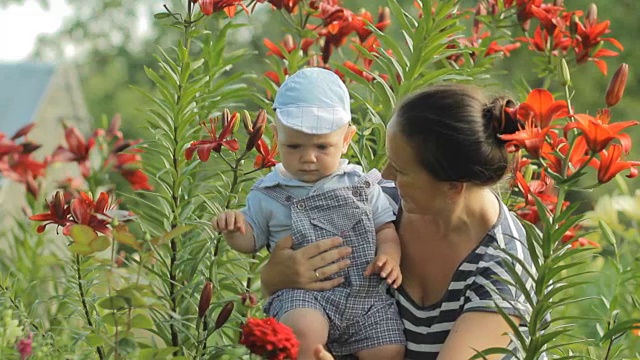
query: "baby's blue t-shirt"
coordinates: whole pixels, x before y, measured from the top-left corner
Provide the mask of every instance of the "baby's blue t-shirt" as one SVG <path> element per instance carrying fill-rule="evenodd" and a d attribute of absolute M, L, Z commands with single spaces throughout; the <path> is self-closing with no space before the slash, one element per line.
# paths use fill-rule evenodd
<path fill-rule="evenodd" d="M 256 252 L 268 244 L 272 247 L 281 239 L 290 234 L 292 221 L 290 208 L 282 204 L 260 191 L 253 189 L 249 193 L 246 199 L 246 207 L 241 210 L 247 221 L 251 226 L 254 232 Z M 338 169 L 330 175 L 314 183 L 306 183 L 286 176 L 284 169 L 280 163 L 263 180 L 259 186 L 263 188 L 273 186 L 283 186 L 294 196 L 299 198 L 333 189 L 356 184 L 365 174 L 360 166 L 347 163 L 349 161 L 342 159 Z M 378 185 L 374 185 L 369 192 L 369 198 L 374 224 L 376 228 L 388 222 L 395 220 L 394 210 L 389 200 Z"/>

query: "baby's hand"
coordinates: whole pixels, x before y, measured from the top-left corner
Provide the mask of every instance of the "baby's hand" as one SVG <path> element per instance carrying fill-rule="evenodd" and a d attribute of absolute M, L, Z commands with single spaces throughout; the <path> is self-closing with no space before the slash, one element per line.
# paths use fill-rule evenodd
<path fill-rule="evenodd" d="M 232 233 L 239 232 L 244 235 L 246 230 L 245 227 L 245 219 L 243 214 L 239 211 L 225 211 L 212 220 L 212 226 L 216 231 L 224 233 Z"/>
<path fill-rule="evenodd" d="M 376 256 L 366 269 L 363 275 L 368 276 L 374 274 L 379 274 L 380 277 L 385 279 L 388 284 L 394 288 L 396 288 L 401 285 L 402 280 L 402 276 L 399 265 L 398 263 L 386 255 L 385 254 L 381 254 Z"/>

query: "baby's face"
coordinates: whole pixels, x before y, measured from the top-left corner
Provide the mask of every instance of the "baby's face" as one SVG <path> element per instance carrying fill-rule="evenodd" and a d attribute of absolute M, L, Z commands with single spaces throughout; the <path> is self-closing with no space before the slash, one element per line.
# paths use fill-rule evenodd
<path fill-rule="evenodd" d="M 277 125 L 278 146 L 280 151 L 280 157 L 283 166 L 290 175 L 299 180 L 305 182 L 315 182 L 333 173 L 338 167 L 342 155 L 347 151 L 352 132 L 347 126 L 330 133 L 321 135 L 309 134 L 281 125 Z"/>

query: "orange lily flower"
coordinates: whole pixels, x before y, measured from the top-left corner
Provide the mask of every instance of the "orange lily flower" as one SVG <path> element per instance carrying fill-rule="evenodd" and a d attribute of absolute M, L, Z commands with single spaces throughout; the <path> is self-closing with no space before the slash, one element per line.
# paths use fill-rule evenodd
<path fill-rule="evenodd" d="M 528 95 L 526 101 L 518 106 L 518 117 L 525 122 L 530 118 L 534 120 L 536 125 L 541 128 L 546 128 L 555 119 L 565 117 L 569 114 L 567 103 L 563 100 L 555 100 L 552 94 L 547 89 L 533 89 Z"/>
<path fill-rule="evenodd" d="M 603 109 L 597 113 L 596 117 L 585 114 L 575 114 L 574 117 L 577 121 L 570 122 L 564 127 L 565 134 L 570 130 L 576 128 L 581 130 L 586 141 L 588 148 L 595 153 L 597 153 L 605 149 L 613 139 L 619 140 L 625 153 L 628 153 L 631 147 L 631 139 L 629 135 L 624 133 L 620 133 L 624 128 L 640 124 L 636 121 L 626 121 L 617 123 L 609 124 L 611 113 L 609 109 Z"/>
<path fill-rule="evenodd" d="M 598 173 L 597 178 L 600 183 L 606 183 L 610 181 L 620 172 L 629 168 L 630 173 L 626 176 L 629 178 L 633 178 L 638 175 L 638 171 L 635 167 L 640 166 L 640 161 L 622 161 L 621 158 L 623 151 L 622 145 L 616 144 L 612 144 L 608 151 L 604 150 L 600 152 L 600 159 L 597 163 L 598 169 Z"/>
<path fill-rule="evenodd" d="M 268 38 L 263 39 L 263 43 L 268 49 L 267 56 L 271 55 L 275 55 L 281 59 L 285 59 L 284 55 L 279 47 Z M 281 44 L 287 54 L 289 54 L 296 49 L 298 45 L 290 34 L 287 34 Z M 314 44 L 314 39 L 304 38 L 301 42 L 300 47 L 305 55 L 308 51 L 308 49 Z"/>
<path fill-rule="evenodd" d="M 256 145 L 256 149 L 258 152 L 254 164 L 254 169 L 260 169 L 267 168 L 275 166 L 279 162 L 274 158 L 278 153 L 277 141 L 273 141 L 270 149 L 265 140 L 261 138 Z"/>
<path fill-rule="evenodd" d="M 213 14 L 215 12 L 223 11 L 230 17 L 234 17 L 237 9 L 237 6 L 241 6 L 248 15 L 249 11 L 246 7 L 242 2 L 242 0 L 199 0 L 200 9 L 203 14 L 208 16 Z"/>
<path fill-rule="evenodd" d="M 507 148 L 509 152 L 514 152 L 523 147 L 529 154 L 535 158 L 540 158 L 542 148 L 545 143 L 545 138 L 547 134 L 551 129 L 550 127 L 541 128 L 535 125 L 532 117 L 530 117 L 523 129 L 513 134 L 508 134 L 498 135 L 503 141 L 508 141 Z"/>

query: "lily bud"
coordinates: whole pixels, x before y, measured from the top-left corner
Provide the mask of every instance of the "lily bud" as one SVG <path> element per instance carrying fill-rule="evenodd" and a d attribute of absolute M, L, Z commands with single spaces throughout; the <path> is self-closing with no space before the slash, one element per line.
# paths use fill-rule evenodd
<path fill-rule="evenodd" d="M 54 196 L 53 203 L 53 208 L 55 212 L 56 218 L 61 219 L 65 218 L 66 217 L 66 213 L 65 212 L 66 206 L 64 194 L 62 191 L 57 191 Z"/>
<path fill-rule="evenodd" d="M 35 125 L 35 123 L 30 123 L 17 130 L 16 132 L 11 138 L 11 140 L 15 140 L 21 137 L 25 136 L 32 130 Z"/>
<path fill-rule="evenodd" d="M 214 330 L 216 330 L 220 328 L 226 323 L 233 311 L 234 307 L 234 302 L 232 301 L 228 301 L 224 306 L 220 312 L 215 322 L 214 326 Z"/>
<path fill-rule="evenodd" d="M 121 123 L 121 115 L 119 114 L 115 114 L 111 121 L 107 130 L 107 134 L 111 136 L 120 137 L 122 137 L 122 134 L 119 129 L 120 129 Z"/>
<path fill-rule="evenodd" d="M 230 109 L 225 108 L 223 111 L 222 118 L 222 126 L 223 128 L 227 128 L 228 125 L 231 120 L 231 114 L 229 110 Z"/>
<path fill-rule="evenodd" d="M 250 135 L 253 131 L 253 127 L 250 115 L 248 111 L 244 109 L 242 121 L 246 132 Z"/>
<path fill-rule="evenodd" d="M 240 295 L 241 303 L 246 306 L 249 307 L 255 307 L 257 304 L 257 298 L 255 294 L 251 292 L 247 292 L 243 293 Z"/>
<path fill-rule="evenodd" d="M 566 61 L 563 57 L 560 63 L 560 84 L 564 87 L 568 86 L 571 82 L 570 76 L 570 72 Z"/>
<path fill-rule="evenodd" d="M 591 3 L 589 6 L 587 11 L 585 15 L 585 21 L 586 25 L 593 26 L 597 23 L 598 11 L 597 7 L 595 3 Z"/>
<path fill-rule="evenodd" d="M 577 33 L 578 26 L 579 22 L 579 19 L 577 15 L 575 14 L 573 14 L 571 18 L 570 27 L 569 26 L 570 33 L 574 38 Z"/>
<path fill-rule="evenodd" d="M 564 0 L 554 0 L 554 6 L 560 7 L 564 7 Z"/>
<path fill-rule="evenodd" d="M 41 145 L 39 144 L 34 143 L 30 141 L 26 141 L 21 144 L 22 148 L 22 153 L 25 154 L 29 154 L 35 151 L 41 147 Z"/>
<path fill-rule="evenodd" d="M 211 303 L 212 293 L 213 289 L 212 288 L 212 283 L 208 280 L 204 285 L 204 286 L 201 292 L 199 303 L 198 312 L 198 317 L 203 318 L 206 314 L 206 313 L 209 308 Z"/>
<path fill-rule="evenodd" d="M 264 126 L 266 126 L 267 118 L 266 111 L 263 109 L 262 109 L 258 111 L 258 112 L 252 126 L 253 126 L 254 129 L 261 125 Z"/>
<path fill-rule="evenodd" d="M 618 68 L 611 79 L 607 89 L 605 97 L 605 101 L 608 107 L 611 107 L 617 104 L 621 99 L 623 95 L 625 89 L 628 76 L 628 64 L 622 63 Z"/>
<path fill-rule="evenodd" d="M 252 150 L 257 145 L 258 141 L 262 138 L 264 131 L 264 125 L 261 125 L 254 129 L 254 130 L 249 137 L 245 148 L 247 152 L 248 151 Z"/>
<path fill-rule="evenodd" d="M 378 11 L 378 24 L 387 24 L 389 23 L 391 18 L 390 9 L 387 7 L 380 7 Z M 386 28 L 386 25 L 384 25 L 384 28 Z M 379 30 L 383 30 L 385 29 L 381 29 Z"/>
<path fill-rule="evenodd" d="M 283 40 L 282 44 L 286 51 L 291 51 L 296 48 L 296 44 L 291 34 L 286 34 Z"/>

